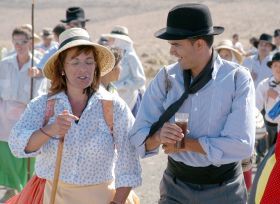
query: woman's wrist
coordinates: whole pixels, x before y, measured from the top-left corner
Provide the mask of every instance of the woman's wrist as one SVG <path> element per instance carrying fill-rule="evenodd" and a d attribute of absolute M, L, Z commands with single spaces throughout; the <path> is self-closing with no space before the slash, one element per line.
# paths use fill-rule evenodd
<path fill-rule="evenodd" d="M 39 129 L 40 132 L 46 136 L 51 139 L 57 139 L 57 140 L 61 138 L 53 136 L 56 135 L 52 130 L 53 130 L 52 125 L 47 125 Z"/>
<path fill-rule="evenodd" d="M 42 128 L 38 129 L 42 132 L 40 133 L 44 133 L 43 134 L 51 139 L 59 140 L 61 138 L 55 137 L 51 135 Z"/>

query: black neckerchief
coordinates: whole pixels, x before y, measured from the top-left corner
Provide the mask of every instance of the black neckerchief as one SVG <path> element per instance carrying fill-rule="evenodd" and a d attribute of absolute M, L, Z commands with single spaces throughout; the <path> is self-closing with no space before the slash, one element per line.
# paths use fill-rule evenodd
<path fill-rule="evenodd" d="M 280 84 L 280 82 L 278 82 L 274 80 L 273 80 L 269 82 L 269 87 L 275 88 L 276 86 Z"/>
<path fill-rule="evenodd" d="M 215 60 L 217 56 L 216 52 L 212 51 L 212 55 L 209 61 L 202 71 L 199 74 L 199 75 L 195 77 L 191 84 L 191 70 L 184 70 L 183 73 L 185 90 L 181 97 L 176 101 L 169 106 L 161 116 L 160 116 L 158 121 L 152 124 L 149 134 L 146 138 L 144 142 L 150 137 L 158 130 L 162 127 L 164 123 L 170 119 L 178 110 L 184 102 L 188 97 L 189 94 L 193 94 L 195 93 L 205 86 L 212 78 L 212 74 Z"/>

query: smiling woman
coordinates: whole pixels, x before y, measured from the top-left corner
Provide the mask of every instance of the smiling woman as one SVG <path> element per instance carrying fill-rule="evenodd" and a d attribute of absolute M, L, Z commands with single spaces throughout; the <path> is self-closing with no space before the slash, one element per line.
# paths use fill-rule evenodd
<path fill-rule="evenodd" d="M 141 185 L 141 170 L 139 160 L 134 149 L 129 142 L 128 133 L 134 121 L 130 110 L 123 101 L 107 92 L 104 88 L 100 87 L 100 77 L 111 71 L 115 62 L 114 57 L 110 50 L 100 45 L 91 42 L 86 30 L 78 28 L 71 28 L 60 35 L 60 46 L 58 50 L 47 62 L 43 70 L 44 74 L 51 82 L 51 86 L 47 95 L 43 95 L 31 102 L 20 120 L 13 129 L 9 142 L 12 152 L 18 157 L 30 157 L 37 156 L 35 173 L 42 181 L 41 203 L 49 203 L 51 195 L 51 190 L 56 184 L 51 181 L 54 177 L 54 171 L 57 172 L 56 163 L 56 151 L 59 140 L 63 141 L 64 145 L 62 163 L 55 201 L 59 203 L 98 203 L 102 204 L 115 203 L 125 203 L 131 188 Z M 26 203 L 24 191 L 18 196 L 7 203 Z M 29 190 L 36 192 L 31 184 Z M 110 186 L 115 182 L 115 189 Z M 38 198 L 37 191 L 33 196 Z"/>

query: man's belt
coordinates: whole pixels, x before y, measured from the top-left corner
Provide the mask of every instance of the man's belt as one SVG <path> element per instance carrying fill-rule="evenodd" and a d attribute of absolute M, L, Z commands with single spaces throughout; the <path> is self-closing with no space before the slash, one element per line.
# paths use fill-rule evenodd
<path fill-rule="evenodd" d="M 185 164 L 181 162 L 178 162 L 174 160 L 170 157 L 168 157 L 168 161 L 167 170 L 172 173 L 175 177 L 182 181 L 195 184 L 221 184 L 233 178 L 234 178 L 242 173 L 241 163 L 239 162 L 231 163 L 222 165 L 218 167 L 213 165 L 208 166 L 204 167 L 193 167 Z"/>

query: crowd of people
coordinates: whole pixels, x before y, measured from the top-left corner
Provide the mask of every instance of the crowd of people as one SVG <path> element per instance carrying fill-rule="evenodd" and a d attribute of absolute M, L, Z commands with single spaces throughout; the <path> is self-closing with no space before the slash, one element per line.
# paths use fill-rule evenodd
<path fill-rule="evenodd" d="M 155 37 L 167 41 L 170 45 L 170 54 L 177 58 L 178 62 L 162 67 L 149 85 L 145 88 L 146 80 L 143 66 L 136 52 L 127 27 L 118 25 L 114 26 L 110 32 L 100 36 L 98 42 L 92 42 L 89 34 L 86 29 L 87 18 L 83 9 L 79 7 L 69 7 L 66 11 L 66 18 L 52 28 L 43 28 L 40 35 L 32 34 L 32 28 L 29 24 L 19 25 L 12 31 L 11 40 L 15 49 L 10 52 L 4 51 L 0 64 L 0 186 L 6 186 L 6 192 L 0 201 L 12 204 L 19 203 L 50 203 L 54 198 L 57 203 L 92 203 L 109 204 L 139 203 L 139 199 L 132 189 L 141 185 L 141 169 L 139 157 L 144 158 L 157 154 L 161 146 L 168 157 L 168 163 L 160 184 L 159 204 L 186 203 L 247 203 L 250 190 L 256 191 L 257 186 L 252 185 L 252 168 L 255 164 L 257 168 L 277 142 L 280 120 L 280 108 L 275 117 L 271 117 L 271 111 L 275 111 L 280 100 L 280 29 L 276 29 L 272 35 L 263 32 L 258 38 L 250 38 L 251 47 L 245 50 L 236 32 L 231 39 L 225 39 L 214 44 L 214 36 L 222 34 L 225 28 L 213 25 L 209 8 L 202 4 L 180 4 L 171 9 L 168 14 L 166 26 L 155 33 Z M 251 198 L 252 203 L 277 203 L 277 194 L 266 189 L 276 188 L 267 182 L 257 199 Z M 175 122 L 175 116 L 177 112 L 188 113 L 189 117 L 186 132 Z M 263 128 L 256 124 L 256 118 L 262 121 Z M 62 159 L 61 168 L 58 164 L 60 150 Z M 181 147 L 175 144 L 184 141 Z M 59 180 L 54 180 L 57 171 Z M 255 137 L 256 131 L 261 136 Z"/>

